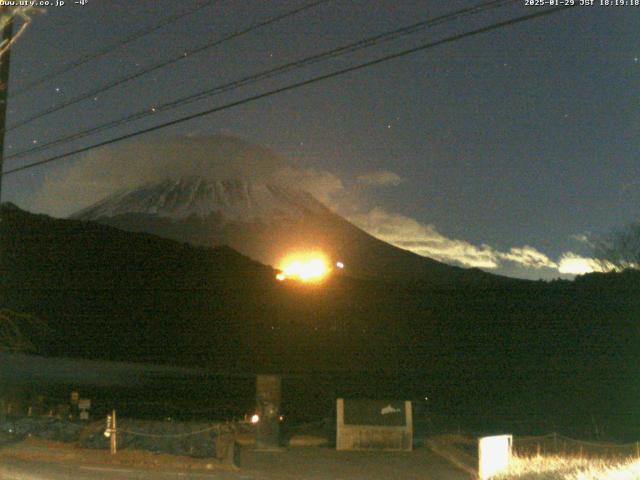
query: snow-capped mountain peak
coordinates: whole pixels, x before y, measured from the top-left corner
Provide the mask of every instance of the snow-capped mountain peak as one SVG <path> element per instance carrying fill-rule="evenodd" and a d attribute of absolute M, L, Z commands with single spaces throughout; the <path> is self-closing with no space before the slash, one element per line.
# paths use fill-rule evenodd
<path fill-rule="evenodd" d="M 193 216 L 204 217 L 215 214 L 225 221 L 243 222 L 268 221 L 285 219 L 296 220 L 308 213 L 318 213 L 327 212 L 326 207 L 305 191 L 273 183 L 265 183 L 251 182 L 240 179 L 210 180 L 195 176 L 169 179 L 116 193 L 93 205 L 74 214 L 73 218 L 88 220 L 114 217 L 126 214 L 146 214 L 179 220 Z"/>

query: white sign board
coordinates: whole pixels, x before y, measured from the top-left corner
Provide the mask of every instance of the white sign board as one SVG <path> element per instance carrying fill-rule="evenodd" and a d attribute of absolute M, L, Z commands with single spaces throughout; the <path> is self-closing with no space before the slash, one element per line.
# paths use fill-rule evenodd
<path fill-rule="evenodd" d="M 336 435 L 336 450 L 382 450 L 411 451 L 413 447 L 413 431 L 412 408 L 411 402 L 402 400 L 350 399 L 337 398 L 336 407 L 336 418 L 337 422 Z"/>
<path fill-rule="evenodd" d="M 89 399 L 79 399 L 78 404 L 78 408 L 81 410 L 87 410 L 91 408 L 91 400 Z"/>
<path fill-rule="evenodd" d="M 512 451 L 512 435 L 500 435 L 480 438 L 478 442 L 479 462 L 479 478 L 482 480 L 490 479 L 508 469 Z"/>

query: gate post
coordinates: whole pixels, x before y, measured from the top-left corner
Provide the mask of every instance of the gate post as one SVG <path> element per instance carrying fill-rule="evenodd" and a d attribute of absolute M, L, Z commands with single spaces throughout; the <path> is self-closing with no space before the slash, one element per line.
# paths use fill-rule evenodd
<path fill-rule="evenodd" d="M 266 375 L 258 374 L 256 380 L 256 391 L 257 413 L 259 417 L 256 434 L 256 450 L 265 450 L 276 451 L 280 449 L 280 427 L 279 423 L 281 396 L 281 377 L 278 375 Z"/>

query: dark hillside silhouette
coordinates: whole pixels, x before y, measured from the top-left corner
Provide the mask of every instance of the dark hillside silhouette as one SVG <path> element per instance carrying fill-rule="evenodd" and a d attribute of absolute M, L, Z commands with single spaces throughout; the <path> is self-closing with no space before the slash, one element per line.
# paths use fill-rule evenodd
<path fill-rule="evenodd" d="M 640 272 L 586 275 L 573 281 L 496 283 L 434 287 L 335 276 L 318 287 L 275 281 L 275 271 L 226 248 L 195 247 L 146 234 L 130 233 L 89 222 L 55 219 L 3 205 L 1 225 L 0 306 L 41 318 L 53 329 L 42 350 L 48 355 L 200 366 L 230 372 L 276 371 L 301 374 L 300 395 L 324 393 L 329 400 L 336 392 L 373 395 L 431 396 L 436 410 L 476 418 L 485 415 L 520 421 L 541 417 L 575 425 L 591 424 L 592 419 L 622 428 L 633 424 L 631 414 L 640 395 L 636 372 L 640 358 Z"/>

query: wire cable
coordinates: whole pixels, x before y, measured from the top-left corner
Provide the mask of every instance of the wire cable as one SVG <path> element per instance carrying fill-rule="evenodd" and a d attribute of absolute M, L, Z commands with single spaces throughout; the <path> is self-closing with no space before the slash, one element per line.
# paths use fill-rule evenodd
<path fill-rule="evenodd" d="M 427 27 L 437 25 L 486 10 L 500 7 L 519 0 L 494 0 L 437 17 L 377 35 L 308 57 L 270 69 L 227 83 L 159 105 L 141 110 L 125 117 L 38 145 L 5 157 L 5 161 L 48 149 L 54 146 L 78 139 L 162 112 L 183 106 L 196 101 L 283 74 L 323 61 L 399 38 L 413 33 Z"/>
<path fill-rule="evenodd" d="M 220 45 L 264 27 L 318 6 L 330 0 L 318 0 L 311 3 L 265 20 L 254 24 L 244 29 L 236 31 L 215 40 L 186 51 L 165 61 L 160 62 L 131 74 L 118 79 L 91 91 L 79 95 L 59 104 L 21 120 L 5 129 L 6 133 L 53 113 L 82 101 L 99 95 L 114 88 L 185 59 L 192 55 L 196 54 Z M 0 134 L 3 132 L 0 128 Z"/>
<path fill-rule="evenodd" d="M 191 436 L 209 432 L 215 430 L 219 436 L 221 429 L 221 424 L 215 424 L 208 427 L 190 432 L 186 432 L 171 434 L 157 434 L 135 431 L 119 428 L 117 428 L 117 433 L 144 437 L 155 438 L 178 438 Z"/>
<path fill-rule="evenodd" d="M 185 17 L 193 14 L 215 3 L 220 0 L 208 0 L 184 12 L 170 16 L 162 20 L 158 23 L 147 28 L 140 30 L 121 40 L 111 44 L 95 52 L 83 56 L 73 61 L 69 62 L 30 82 L 21 88 L 12 93 L 13 98 L 17 97 L 46 82 L 56 77 L 91 61 L 101 57 L 125 45 L 150 34 Z"/>
<path fill-rule="evenodd" d="M 66 158 L 81 153 L 112 144 L 194 119 L 241 105 L 319 82 L 386 62 L 390 60 L 402 57 L 449 43 L 480 34 L 485 33 L 509 26 L 558 13 L 574 7 L 569 5 L 557 7 L 495 23 L 488 26 L 455 35 L 436 41 L 424 44 L 408 49 L 326 74 L 316 76 L 303 81 L 297 82 L 238 100 L 156 125 L 58 155 L 22 166 L 7 170 L 4 174 L 5 176 Z"/>

